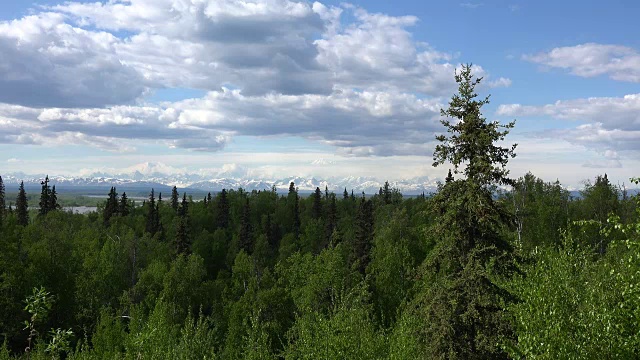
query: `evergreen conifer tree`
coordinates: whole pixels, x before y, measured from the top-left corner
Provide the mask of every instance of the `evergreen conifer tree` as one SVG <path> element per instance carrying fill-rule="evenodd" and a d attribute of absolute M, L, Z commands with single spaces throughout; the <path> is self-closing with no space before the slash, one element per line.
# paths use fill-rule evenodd
<path fill-rule="evenodd" d="M 177 255 L 184 254 L 189 254 L 191 251 L 191 242 L 189 234 L 189 223 L 188 202 L 186 197 L 186 193 L 183 193 L 183 198 L 178 211 L 178 226 L 176 230 L 175 241 L 175 247 Z"/>
<path fill-rule="evenodd" d="M 5 190 L 5 186 L 2 178 L 0 175 L 0 225 L 2 224 L 5 216 L 6 208 Z"/>
<path fill-rule="evenodd" d="M 188 215 L 188 202 L 186 196 L 186 191 L 183 195 L 182 201 L 181 201 L 178 213 L 179 216 L 184 217 Z"/>
<path fill-rule="evenodd" d="M 50 206 L 49 198 L 51 191 L 51 190 L 48 183 L 49 183 L 48 174 L 45 178 L 45 180 L 41 182 L 41 194 L 40 198 L 38 216 L 42 216 L 46 215 L 49 211 L 49 204 Z"/>
<path fill-rule="evenodd" d="M 146 223 L 145 230 L 153 236 L 157 232 L 158 228 L 158 217 L 154 189 L 152 189 L 147 202 L 146 203 L 147 208 Z"/>
<path fill-rule="evenodd" d="M 347 190 L 345 186 L 343 193 L 343 200 L 348 200 L 349 198 L 349 192 L 348 194 Z"/>
<path fill-rule="evenodd" d="M 16 210 L 17 220 L 18 224 L 24 226 L 28 225 L 29 222 L 28 205 L 26 193 L 24 187 L 24 183 L 22 180 L 19 188 L 19 192 L 16 199 L 16 205 L 15 212 Z"/>
<path fill-rule="evenodd" d="M 301 222 L 300 218 L 299 205 L 299 198 L 297 190 L 295 186 L 294 182 L 291 182 L 289 188 L 287 200 L 287 204 L 292 204 L 290 205 L 291 212 L 291 216 L 293 220 L 293 229 L 292 229 L 296 239 L 299 239 Z"/>
<path fill-rule="evenodd" d="M 449 169 L 448 172 L 448 174 L 446 178 L 445 179 L 445 183 L 449 183 L 455 180 L 454 179 L 454 178 L 452 174 L 451 169 Z"/>
<path fill-rule="evenodd" d="M 217 224 L 218 228 L 226 229 L 229 225 L 230 207 L 226 189 L 222 189 L 222 191 L 218 194 L 217 199 Z"/>
<path fill-rule="evenodd" d="M 171 201 L 171 206 L 173 210 L 177 213 L 178 212 L 179 202 L 179 196 L 176 185 L 172 188 Z"/>
<path fill-rule="evenodd" d="M 238 239 L 239 243 L 239 248 L 244 250 L 247 254 L 251 254 L 253 249 L 253 243 L 251 222 L 250 213 L 250 208 L 249 199 L 247 198 L 245 202 L 241 216 L 240 223 L 240 230 Z"/>
<path fill-rule="evenodd" d="M 108 225 L 111 218 L 118 213 L 119 208 L 118 201 L 118 195 L 115 187 L 111 187 L 110 191 L 108 195 L 108 198 L 103 211 L 103 221 L 105 225 Z"/>
<path fill-rule="evenodd" d="M 123 192 L 122 196 L 121 196 L 118 208 L 118 212 L 123 216 L 128 216 L 130 212 L 130 207 L 128 199 L 126 192 Z"/>
<path fill-rule="evenodd" d="M 315 219 L 320 219 L 322 216 L 322 195 L 321 191 L 319 187 L 317 187 L 313 195 L 312 214 L 312 218 Z"/>
<path fill-rule="evenodd" d="M 356 215 L 355 226 L 355 233 L 354 242 L 352 250 L 352 262 L 357 262 L 357 268 L 363 275 L 366 268 L 370 261 L 370 252 L 373 241 L 374 232 L 373 205 L 371 200 L 365 200 L 364 196 L 363 196 Z"/>
<path fill-rule="evenodd" d="M 390 204 L 391 202 L 391 190 L 390 185 L 388 181 L 385 181 L 384 187 L 383 190 L 383 199 L 385 204 Z"/>
<path fill-rule="evenodd" d="M 514 156 L 515 145 L 505 148 L 498 146 L 493 143 L 503 140 L 515 122 L 503 126 L 496 122 L 488 123 L 481 113 L 481 107 L 489 102 L 489 98 L 478 100 L 473 88 L 480 83 L 481 78 L 473 78 L 470 65 L 465 65 L 456 77 L 459 87 L 458 94 L 453 96 L 448 109 L 441 111 L 442 115 L 460 120 L 454 124 L 447 120 L 441 120 L 450 134 L 435 137 L 441 144 L 437 145 L 434 154 L 434 167 L 447 161 L 454 165 L 454 172 L 458 173 L 459 166 L 464 164 L 465 179 L 452 181 L 444 185 L 433 200 L 439 217 L 433 229 L 438 240 L 422 267 L 421 288 L 416 298 L 417 306 L 411 308 L 416 310 L 422 322 L 430 324 L 420 330 L 426 352 L 434 358 L 463 359 L 507 359 L 500 344 L 513 338 L 513 333 L 503 308 L 514 299 L 501 284 L 501 280 L 508 279 L 515 269 L 513 249 L 505 237 L 505 228 L 511 225 L 510 215 L 494 201 L 490 186 L 496 184 L 513 184 L 505 167 L 509 158 Z"/>
<path fill-rule="evenodd" d="M 51 191 L 49 198 L 49 210 L 51 211 L 55 210 L 59 210 L 61 207 L 58 203 L 56 187 L 57 186 L 53 185 Z"/>
<path fill-rule="evenodd" d="M 335 194 L 331 194 L 330 199 L 327 205 L 327 213 L 325 225 L 325 233 L 326 241 L 323 247 L 329 244 L 332 236 L 337 224 L 337 209 L 336 198 Z"/>

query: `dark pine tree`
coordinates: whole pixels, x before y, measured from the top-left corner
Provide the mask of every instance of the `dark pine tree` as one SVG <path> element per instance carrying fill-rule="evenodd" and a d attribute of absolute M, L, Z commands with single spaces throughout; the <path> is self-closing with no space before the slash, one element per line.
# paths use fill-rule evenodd
<path fill-rule="evenodd" d="M 183 193 L 183 197 L 179 207 L 178 214 L 179 216 L 184 217 L 188 215 L 188 205 L 189 205 L 186 197 L 186 193 L 187 192 Z"/>
<path fill-rule="evenodd" d="M 435 210 L 439 215 L 432 230 L 438 240 L 422 267 L 420 290 L 416 297 L 417 305 L 410 308 L 417 310 L 420 321 L 429 325 L 419 330 L 427 352 L 434 358 L 465 359 L 506 359 L 507 355 L 499 344 L 514 340 L 512 328 L 504 310 L 513 299 L 508 290 L 501 285 L 501 281 L 507 281 L 515 269 L 515 254 L 505 235 L 513 222 L 509 214 L 493 197 L 490 187 L 496 184 L 509 185 L 514 183 L 507 175 L 506 165 L 509 158 L 514 157 L 515 145 L 505 148 L 493 144 L 502 141 L 514 124 L 501 125 L 497 122 L 487 122 L 481 113 L 481 107 L 489 102 L 489 97 L 477 101 L 474 89 L 482 78 L 473 78 L 470 65 L 466 65 L 456 76 L 456 81 L 459 85 L 458 93 L 452 97 L 447 110 L 442 110 L 441 114 L 448 119 L 454 118 L 459 121 L 441 120 L 449 134 L 435 137 L 441 144 L 437 145 L 434 154 L 434 167 L 449 161 L 454 167 L 454 173 L 464 173 L 466 179 L 452 180 L 444 185 L 434 199 Z M 465 170 L 457 171 L 463 164 Z"/>
<path fill-rule="evenodd" d="M 162 193 L 160 192 L 158 197 L 158 201 L 156 202 L 155 219 L 155 226 L 159 235 L 159 240 L 163 242 L 166 240 L 165 234 L 164 232 L 164 228 L 161 222 L 160 215 L 160 209 L 162 206 Z"/>
<path fill-rule="evenodd" d="M 147 202 L 146 203 L 147 208 L 146 223 L 145 230 L 153 236 L 158 230 L 158 216 L 156 204 L 155 197 L 154 189 L 152 189 Z"/>
<path fill-rule="evenodd" d="M 49 209 L 50 211 L 59 210 L 61 207 L 58 202 L 57 195 L 56 187 L 54 184 L 51 189 L 51 192 L 49 198 Z"/>
<path fill-rule="evenodd" d="M 323 248 L 327 246 L 330 242 L 332 236 L 337 224 L 337 209 L 336 198 L 335 194 L 331 194 L 327 206 L 325 228 L 325 243 L 323 244 Z"/>
<path fill-rule="evenodd" d="M 222 189 L 222 191 L 218 194 L 217 199 L 217 224 L 218 228 L 227 229 L 229 225 L 230 211 L 230 207 L 226 189 Z"/>
<path fill-rule="evenodd" d="M 347 190 L 345 186 L 343 193 L 343 200 L 348 200 L 349 198 L 349 192 L 348 194 Z"/>
<path fill-rule="evenodd" d="M 373 210 L 373 206 L 371 200 L 365 200 L 364 196 L 363 196 L 356 215 L 355 226 L 355 235 L 352 250 L 352 262 L 357 263 L 357 268 L 363 275 L 370 260 L 369 256 L 373 240 L 374 231 Z"/>
<path fill-rule="evenodd" d="M 115 187 L 111 187 L 110 191 L 108 195 L 108 198 L 103 211 L 103 221 L 106 227 L 108 225 L 111 218 L 118 213 L 119 208 L 118 203 L 118 195 Z"/>
<path fill-rule="evenodd" d="M 22 180 L 19 188 L 19 192 L 16 199 L 16 205 L 15 212 L 16 210 L 17 220 L 18 224 L 24 226 L 28 225 L 29 221 L 28 206 L 27 198 L 25 190 L 23 181 Z"/>
<path fill-rule="evenodd" d="M 320 219 L 322 216 L 322 195 L 321 191 L 319 187 L 317 187 L 313 195 L 312 214 L 312 218 L 315 219 Z"/>
<path fill-rule="evenodd" d="M 453 175 L 451 171 L 451 169 L 449 169 L 448 172 L 448 174 L 446 178 L 445 179 L 445 183 L 450 183 L 454 181 L 454 179 Z"/>
<path fill-rule="evenodd" d="M 267 214 L 267 218 L 266 219 L 264 228 L 264 232 L 267 236 L 267 241 L 270 247 L 274 251 L 278 249 L 279 245 L 279 241 L 280 237 L 278 224 L 272 221 L 271 214 Z"/>
<path fill-rule="evenodd" d="M 122 196 L 121 196 L 118 208 L 118 212 L 123 216 L 128 216 L 130 213 L 130 206 L 126 192 L 123 192 Z"/>
<path fill-rule="evenodd" d="M 328 200 L 329 198 L 329 194 L 328 185 L 325 185 L 325 200 Z"/>
<path fill-rule="evenodd" d="M 38 215 L 42 216 L 46 215 L 50 211 L 49 206 L 50 205 L 49 198 L 51 191 L 49 184 L 48 174 L 41 183 L 41 192 L 39 204 L 39 208 Z"/>
<path fill-rule="evenodd" d="M 240 223 L 240 229 L 238 239 L 238 244 L 239 248 L 244 250 L 247 254 L 251 254 L 253 249 L 253 240 L 251 223 L 249 198 L 247 198 L 245 202 L 241 216 Z"/>
<path fill-rule="evenodd" d="M 293 220 L 293 226 L 292 231 L 295 235 L 295 239 L 299 239 L 301 223 L 299 207 L 299 198 L 297 190 L 293 181 L 292 183 L 291 181 L 287 198 L 287 203 L 291 210 L 291 217 Z"/>
<path fill-rule="evenodd" d="M 207 204 L 211 204 L 212 199 L 212 195 L 211 192 L 208 192 L 206 199 L 207 199 Z"/>
<path fill-rule="evenodd" d="M 385 183 L 383 189 L 383 199 L 385 204 L 390 204 L 391 202 L 391 189 L 388 181 L 385 181 Z"/>
<path fill-rule="evenodd" d="M 185 193 L 179 209 L 178 224 L 176 231 L 175 240 L 174 242 L 176 254 L 178 255 L 183 254 L 189 254 L 191 251 L 191 242 L 189 234 L 189 225 L 188 204 Z"/>
<path fill-rule="evenodd" d="M 176 185 L 172 188 L 171 199 L 171 206 L 175 213 L 179 212 L 178 211 L 179 203 L 179 196 Z"/>
<path fill-rule="evenodd" d="M 6 208 L 5 190 L 5 186 L 1 176 L 0 177 L 0 225 L 2 225 L 5 216 Z"/>

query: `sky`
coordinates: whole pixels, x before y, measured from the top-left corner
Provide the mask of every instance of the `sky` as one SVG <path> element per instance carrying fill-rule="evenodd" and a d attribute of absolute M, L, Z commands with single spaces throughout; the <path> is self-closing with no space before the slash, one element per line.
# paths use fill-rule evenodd
<path fill-rule="evenodd" d="M 45 1 L 5 0 L 0 8 L 0 174 L 12 172 L 82 175 L 148 166 L 149 161 L 165 172 L 193 172 L 217 174 L 233 168 L 233 175 L 260 177 L 314 176 L 318 178 L 365 176 L 391 181 L 416 177 L 443 178 L 449 167 L 431 167 L 436 135 L 442 132 L 440 111 L 456 91 L 454 73 L 463 64 L 472 63 L 475 74 L 484 78 L 477 92 L 492 99 L 482 110 L 488 121 L 517 122 L 505 143 L 517 143 L 517 157 L 508 164 L 514 178 L 529 171 L 549 182 L 557 179 L 571 188 L 606 172 L 611 181 L 621 184 L 640 174 L 640 22 L 640 1 L 619 1 L 537 1 L 391 1 L 315 2 L 284 0 L 165 0 Z"/>

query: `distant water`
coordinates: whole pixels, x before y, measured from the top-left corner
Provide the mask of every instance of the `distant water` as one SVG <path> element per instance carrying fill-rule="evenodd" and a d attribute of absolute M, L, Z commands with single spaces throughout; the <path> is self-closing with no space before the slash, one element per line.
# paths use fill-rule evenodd
<path fill-rule="evenodd" d="M 78 206 L 74 207 L 64 207 L 63 209 L 66 211 L 70 211 L 74 213 L 85 214 L 96 211 L 98 207 L 92 206 Z"/>

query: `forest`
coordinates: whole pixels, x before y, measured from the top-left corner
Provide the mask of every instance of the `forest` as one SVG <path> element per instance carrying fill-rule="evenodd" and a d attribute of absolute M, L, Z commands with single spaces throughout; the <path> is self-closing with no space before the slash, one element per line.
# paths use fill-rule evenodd
<path fill-rule="evenodd" d="M 610 182 L 606 174 L 595 174 L 574 197 L 558 181 L 548 182 L 530 173 L 516 179 L 509 178 L 508 160 L 516 156 L 517 145 L 502 147 L 515 123 L 502 124 L 487 121 L 480 110 L 490 99 L 479 97 L 475 88 L 481 82 L 466 65 L 456 76 L 458 90 L 442 113 L 443 134 L 438 135 L 432 165 L 450 167 L 448 176 L 435 193 L 409 198 L 387 183 L 377 194 L 359 194 L 350 189 L 335 191 L 317 188 L 311 196 L 301 196 L 292 182 L 287 195 L 279 195 L 275 188 L 249 192 L 239 189 L 227 189 L 196 199 L 174 187 L 170 194 L 151 192 L 142 206 L 136 206 L 114 187 L 94 212 L 84 215 L 61 210 L 54 185 L 44 180 L 38 203 L 29 202 L 23 186 L 10 200 L 0 177 L 0 359 L 528 359 L 632 359 L 640 357 L 640 196 Z M 640 179 L 629 179 L 637 187 Z"/>

